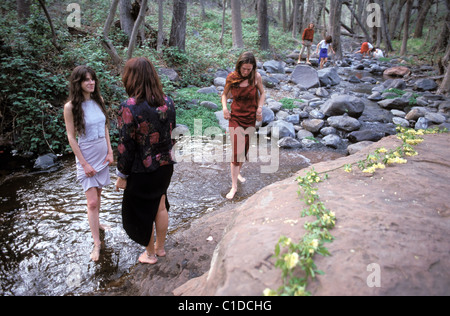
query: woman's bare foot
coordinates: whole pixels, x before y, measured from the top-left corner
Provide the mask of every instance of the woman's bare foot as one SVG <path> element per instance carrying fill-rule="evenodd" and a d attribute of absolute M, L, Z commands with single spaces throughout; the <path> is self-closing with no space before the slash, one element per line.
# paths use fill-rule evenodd
<path fill-rule="evenodd" d="M 246 182 L 246 178 L 245 178 L 240 174 L 238 175 L 238 179 L 241 183 L 245 183 Z"/>
<path fill-rule="evenodd" d="M 237 191 L 237 189 L 236 188 L 232 188 L 228 194 L 226 196 L 227 199 L 232 200 L 234 197 Z"/>
<path fill-rule="evenodd" d="M 165 249 L 163 247 L 162 249 L 158 250 L 160 249 L 156 249 L 156 256 L 161 257 L 165 257 L 166 255 Z"/>
<path fill-rule="evenodd" d="M 158 261 L 156 254 L 148 254 L 147 250 L 146 252 L 145 250 L 138 259 L 140 263 L 149 264 L 151 264 L 152 265 L 157 263 Z"/>
<path fill-rule="evenodd" d="M 97 262 L 99 259 L 100 255 L 101 245 L 94 245 L 94 247 L 90 255 L 91 260 L 95 262 Z"/>

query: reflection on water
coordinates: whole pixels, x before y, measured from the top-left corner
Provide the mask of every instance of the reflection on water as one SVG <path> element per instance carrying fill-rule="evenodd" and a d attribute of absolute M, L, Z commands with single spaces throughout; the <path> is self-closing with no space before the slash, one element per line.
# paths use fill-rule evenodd
<path fill-rule="evenodd" d="M 0 186 L 0 238 L 1 246 L 0 263 L 1 295 L 75 295 L 95 291 L 128 272 L 131 267 L 135 265 L 142 248 L 129 239 L 122 228 L 121 217 L 121 206 L 122 192 L 115 192 L 113 185 L 103 189 L 100 221 L 111 228 L 102 235 L 105 245 L 99 263 L 94 263 L 89 260 L 89 255 L 93 245 L 86 214 L 85 197 L 80 185 L 76 183 L 74 157 L 66 157 L 62 162 L 58 171 L 48 174 L 29 174 L 10 178 Z M 168 195 L 171 206 L 169 232 L 171 234 L 191 221 L 230 202 L 224 198 L 231 186 L 228 163 L 206 163 L 180 162 L 175 167 L 175 171 Z M 260 174 L 260 163 L 249 163 L 244 166 L 243 173 L 247 179 L 246 183 L 241 185 L 236 201 L 244 199 L 271 183 L 284 179 L 308 165 L 303 156 L 307 157 L 313 163 L 337 158 L 342 155 L 327 150 L 319 152 L 292 150 L 282 150 L 280 154 L 280 167 L 278 172 L 273 174 Z M 116 180 L 115 167 L 111 166 L 112 182 Z"/>

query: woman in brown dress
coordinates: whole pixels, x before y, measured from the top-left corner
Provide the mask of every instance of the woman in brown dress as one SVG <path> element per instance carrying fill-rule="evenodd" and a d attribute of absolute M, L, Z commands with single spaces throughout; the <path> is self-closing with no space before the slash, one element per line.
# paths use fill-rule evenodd
<path fill-rule="evenodd" d="M 229 120 L 229 125 L 233 154 L 231 165 L 232 188 L 226 197 L 229 199 L 233 199 L 237 191 L 238 181 L 245 182 L 245 178 L 242 177 L 241 172 L 243 164 L 243 156 L 247 157 L 249 146 L 249 134 L 244 132 L 248 128 L 255 127 L 256 120 L 262 121 L 262 110 L 265 100 L 265 93 L 261 76 L 257 71 L 256 59 L 251 52 L 244 52 L 237 61 L 235 71 L 229 74 L 226 81 L 226 85 L 222 97 L 222 104 L 225 119 Z M 232 98 L 231 112 L 228 110 L 227 103 L 228 98 Z"/>

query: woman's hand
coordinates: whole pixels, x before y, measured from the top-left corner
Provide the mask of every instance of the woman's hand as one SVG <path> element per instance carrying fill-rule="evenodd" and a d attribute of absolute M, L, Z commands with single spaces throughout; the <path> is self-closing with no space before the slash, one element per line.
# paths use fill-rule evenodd
<path fill-rule="evenodd" d="M 256 118 L 258 122 L 261 122 L 263 118 L 262 115 L 262 107 L 258 107 L 256 114 Z"/>
<path fill-rule="evenodd" d="M 85 173 L 87 177 L 92 177 L 96 175 L 97 173 L 95 169 L 93 168 L 92 167 L 90 164 L 86 163 L 83 167 Z"/>
<path fill-rule="evenodd" d="M 224 117 L 224 119 L 229 120 L 231 119 L 231 115 L 228 109 L 223 109 Z"/>
<path fill-rule="evenodd" d="M 111 165 L 114 161 L 114 159 L 113 152 L 108 152 L 108 153 L 103 164 L 106 164 Z"/>
<path fill-rule="evenodd" d="M 119 177 L 118 178 L 116 182 L 116 191 L 120 191 L 118 190 L 121 189 L 125 190 L 127 185 L 127 180 L 123 178 Z"/>

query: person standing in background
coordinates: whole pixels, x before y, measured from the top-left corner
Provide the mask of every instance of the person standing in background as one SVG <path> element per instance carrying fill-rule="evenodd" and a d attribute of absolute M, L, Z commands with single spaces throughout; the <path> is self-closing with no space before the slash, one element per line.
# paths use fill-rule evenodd
<path fill-rule="evenodd" d="M 301 52 L 299 56 L 298 63 L 301 63 L 302 56 L 305 49 L 307 50 L 307 56 L 306 63 L 310 65 L 311 65 L 310 61 L 311 49 L 314 39 L 314 24 L 310 23 L 308 28 L 307 28 L 303 31 L 302 38 L 302 48 Z"/>

